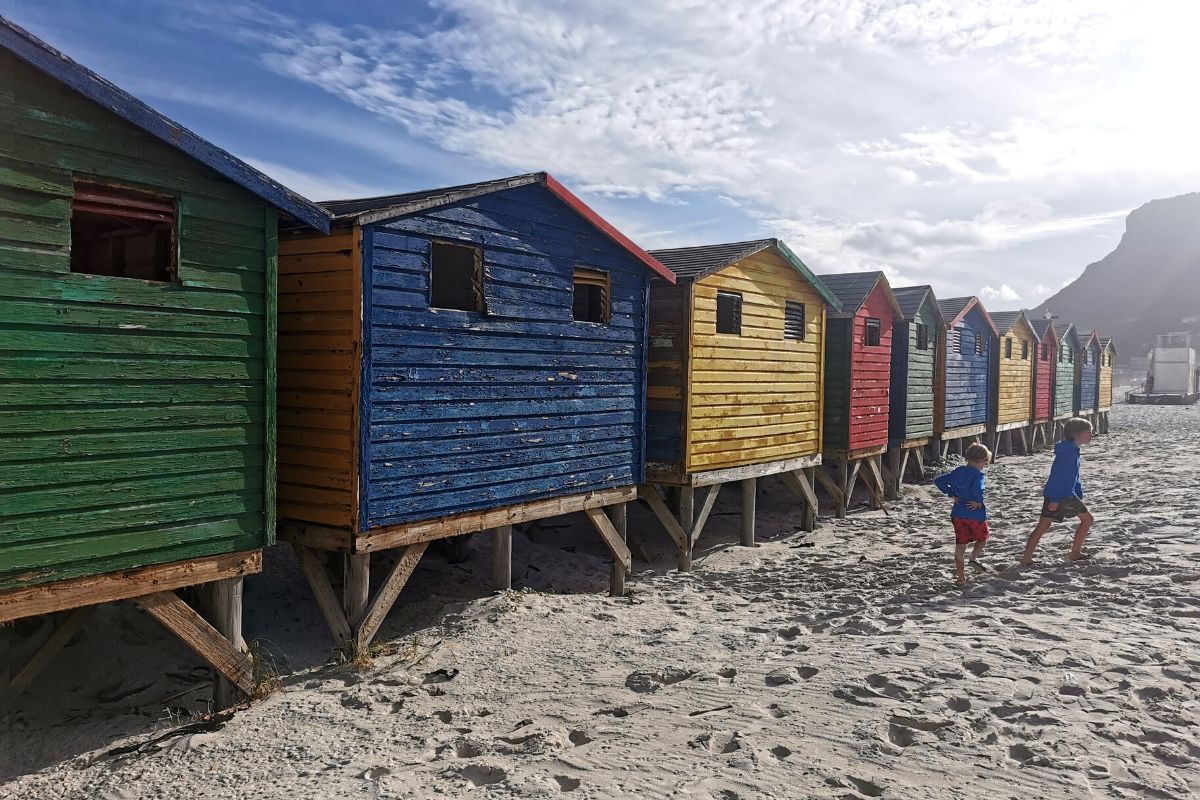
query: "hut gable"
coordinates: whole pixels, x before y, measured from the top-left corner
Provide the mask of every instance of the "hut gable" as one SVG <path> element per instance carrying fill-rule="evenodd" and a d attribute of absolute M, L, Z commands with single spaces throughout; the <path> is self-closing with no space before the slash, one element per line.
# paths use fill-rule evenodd
<path fill-rule="evenodd" d="M 934 432 L 935 353 L 943 321 L 935 297 L 930 286 L 898 287 L 893 291 L 901 314 L 893 324 L 889 425 L 890 439 L 898 442 L 932 436 Z"/>
<path fill-rule="evenodd" d="M 991 358 L 997 334 L 995 326 L 984 308 L 974 296 L 939 300 L 939 308 L 944 319 L 945 331 L 943 342 L 943 375 L 936 388 L 942 394 L 938 399 L 943 425 L 943 432 L 988 424 L 989 420 L 993 380 L 991 372 Z"/>
<path fill-rule="evenodd" d="M 0 20 L 0 128 L 17 147 L 0 151 L 0 191 L 6 211 L 0 243 L 0 480 L 5 498 L 0 515 L 0 590 L 251 550 L 272 542 L 274 527 L 276 220 L 280 210 L 320 227 L 329 223 L 323 211 L 178 126 L 4 20 Z"/>
<path fill-rule="evenodd" d="M 887 446 L 888 439 L 889 395 L 893 323 L 902 313 L 883 272 L 819 275 L 842 304 L 842 310 L 830 314 L 825 367 L 825 450 L 853 452 Z"/>
<path fill-rule="evenodd" d="M 654 286 L 651 294 L 648 469 L 657 473 L 688 474 L 791 459 L 819 453 L 821 426 L 820 376 L 827 306 L 837 299 L 781 241 L 765 240 L 663 250 L 650 253 L 678 275 L 679 287 Z"/>
<path fill-rule="evenodd" d="M 1009 312 L 996 312 L 990 315 L 999 335 L 992 360 L 994 377 L 996 382 L 995 421 L 997 425 L 1029 424 L 1033 416 L 1033 396 L 1038 338 L 1036 332 L 1023 311 Z"/>
<path fill-rule="evenodd" d="M 1100 340 L 1095 331 L 1088 331 L 1079 335 L 1079 356 L 1076 360 L 1077 383 L 1076 390 L 1076 414 L 1097 411 L 1099 384 L 1099 366 L 1101 351 Z"/>

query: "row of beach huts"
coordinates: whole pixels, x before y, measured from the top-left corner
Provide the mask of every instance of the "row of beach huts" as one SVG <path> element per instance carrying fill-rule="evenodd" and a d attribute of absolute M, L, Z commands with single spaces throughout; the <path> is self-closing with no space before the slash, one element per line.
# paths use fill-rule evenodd
<path fill-rule="evenodd" d="M 801 527 L 814 528 L 820 496 L 841 516 L 859 482 L 876 508 L 934 459 L 984 439 L 999 453 L 1029 452 L 1052 442 L 1057 424 L 1074 415 L 1091 416 L 1103 433 L 1112 399 L 1113 343 L 1061 320 L 1031 319 L 1023 312 L 989 313 L 976 297 L 937 299 L 929 286 L 892 287 L 882 273 L 816 275 L 778 238 L 645 252 L 546 173 L 389 196 L 313 204 L 190 132 L 5 20 L 0 25 L 0 622 L 57 613 L 56 625 L 23 663 L 9 664 L 8 695 L 24 690 L 98 604 L 130 598 L 213 665 L 222 706 L 253 687 L 253 668 L 241 632 L 242 578 L 261 570 L 264 549 L 279 537 L 289 541 L 337 644 L 350 651 L 369 644 L 431 541 L 486 530 L 494 535 L 496 586 L 508 586 L 513 526 L 582 511 L 612 554 L 612 590 L 620 594 L 631 565 L 626 504 L 642 500 L 677 545 L 683 570 L 722 489 L 734 483 L 742 499 L 742 540 L 753 544 L 756 481 L 774 475 L 795 491 Z"/>

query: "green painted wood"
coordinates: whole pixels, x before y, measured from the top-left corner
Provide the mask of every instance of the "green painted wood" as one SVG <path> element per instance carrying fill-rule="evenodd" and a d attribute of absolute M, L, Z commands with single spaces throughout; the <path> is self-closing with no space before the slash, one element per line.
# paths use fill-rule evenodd
<path fill-rule="evenodd" d="M 918 311 L 917 318 L 929 330 L 929 346 L 924 351 L 917 348 L 916 324 L 909 324 L 909 336 L 905 426 L 907 439 L 928 437 L 933 435 L 934 397 L 934 358 L 937 327 L 937 322 L 931 303 L 927 300 Z"/>
<path fill-rule="evenodd" d="M 827 319 L 825 365 L 823 388 L 824 404 L 823 408 L 824 420 L 823 447 L 827 450 L 848 450 L 850 423 L 849 414 L 850 384 L 851 334 L 853 319 Z"/>
<path fill-rule="evenodd" d="M 241 187 L 4 53 L 0 54 L 0 254 L 0 589 L 261 547 L 273 540 L 275 411 L 276 211 Z M 76 179 L 143 188 L 176 198 L 178 209 L 178 282 L 166 284 L 70 273 L 70 199 Z"/>

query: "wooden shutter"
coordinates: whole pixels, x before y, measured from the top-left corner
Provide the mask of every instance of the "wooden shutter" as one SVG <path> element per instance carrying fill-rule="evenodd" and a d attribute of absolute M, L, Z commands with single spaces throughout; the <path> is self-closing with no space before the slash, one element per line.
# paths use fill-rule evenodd
<path fill-rule="evenodd" d="M 802 302 L 786 301 L 785 307 L 784 330 L 784 339 L 804 340 L 806 331 L 806 321 L 805 306 Z"/>

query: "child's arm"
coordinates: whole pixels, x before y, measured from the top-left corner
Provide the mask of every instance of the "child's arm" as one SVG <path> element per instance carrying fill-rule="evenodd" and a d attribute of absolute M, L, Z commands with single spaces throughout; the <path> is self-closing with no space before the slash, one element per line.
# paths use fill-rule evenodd
<path fill-rule="evenodd" d="M 1051 468 L 1044 492 L 1044 496 L 1048 499 L 1055 502 L 1070 496 L 1074 493 L 1078 475 L 1073 473 L 1070 466 L 1064 459 L 1056 458 Z"/>
<path fill-rule="evenodd" d="M 952 473 L 946 473 L 934 479 L 933 483 L 941 491 L 948 496 L 958 499 L 956 493 L 954 492 L 950 477 Z"/>

